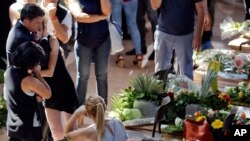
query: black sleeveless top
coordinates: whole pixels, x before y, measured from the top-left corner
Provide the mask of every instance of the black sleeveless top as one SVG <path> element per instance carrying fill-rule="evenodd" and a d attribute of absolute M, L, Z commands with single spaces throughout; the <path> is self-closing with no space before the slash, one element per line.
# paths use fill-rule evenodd
<path fill-rule="evenodd" d="M 7 124 L 7 128 L 8 134 L 10 137 L 27 138 L 31 136 L 33 128 L 33 121 L 34 115 L 36 110 L 38 110 L 38 104 L 36 100 L 36 96 L 29 96 L 22 91 L 21 86 L 21 82 L 25 77 L 29 75 L 26 69 L 16 68 L 12 66 L 6 70 L 5 75 L 5 81 L 4 86 L 5 84 L 4 94 L 6 98 L 7 105 L 8 111 Z"/>

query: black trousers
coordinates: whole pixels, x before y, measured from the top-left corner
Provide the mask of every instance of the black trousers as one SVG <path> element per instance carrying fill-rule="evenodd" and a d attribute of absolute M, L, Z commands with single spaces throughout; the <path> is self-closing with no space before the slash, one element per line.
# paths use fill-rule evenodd
<path fill-rule="evenodd" d="M 42 132 L 41 127 L 33 127 L 32 131 L 33 131 L 30 137 L 26 138 L 16 137 L 9 137 L 9 141 L 41 141 L 42 139 Z"/>

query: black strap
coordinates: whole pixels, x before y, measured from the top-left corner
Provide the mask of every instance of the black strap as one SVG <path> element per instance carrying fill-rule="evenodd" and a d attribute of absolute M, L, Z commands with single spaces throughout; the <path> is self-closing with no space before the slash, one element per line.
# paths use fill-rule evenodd
<path fill-rule="evenodd" d="M 242 50 L 242 46 L 246 44 L 250 44 L 250 40 L 248 41 L 242 42 L 239 47 L 240 52 Z"/>

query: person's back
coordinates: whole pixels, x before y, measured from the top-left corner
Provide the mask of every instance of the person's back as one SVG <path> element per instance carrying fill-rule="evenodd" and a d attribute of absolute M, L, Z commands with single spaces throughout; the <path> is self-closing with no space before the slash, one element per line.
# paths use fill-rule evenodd
<path fill-rule="evenodd" d="M 71 117 L 66 124 L 65 128 L 65 132 L 67 136 L 68 137 L 75 141 L 80 141 L 88 139 L 95 141 L 125 141 L 127 140 L 127 136 L 125 128 L 120 120 L 115 118 L 105 118 L 105 115 L 106 105 L 103 99 L 99 96 L 92 97 L 92 96 L 87 99 L 86 104 L 81 106 L 77 109 L 76 109 L 74 113 Z M 93 120 L 95 123 L 87 127 L 82 127 L 85 116 Z M 76 129 L 76 125 L 78 126 Z"/>
<path fill-rule="evenodd" d="M 105 125 L 105 131 L 104 136 L 101 141 L 126 141 L 128 137 L 127 136 L 126 131 L 125 133 L 125 129 L 120 120 L 116 119 L 117 118 L 113 118 L 109 120 L 108 120 Z"/>

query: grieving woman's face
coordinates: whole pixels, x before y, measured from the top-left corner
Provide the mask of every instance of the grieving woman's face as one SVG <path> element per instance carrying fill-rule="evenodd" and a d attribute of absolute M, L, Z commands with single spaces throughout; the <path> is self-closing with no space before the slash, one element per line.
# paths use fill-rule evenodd
<path fill-rule="evenodd" d="M 34 34 L 34 40 L 37 41 L 38 41 L 42 38 L 43 30 L 44 29 L 40 28 L 35 32 L 34 32 L 33 36 Z"/>

